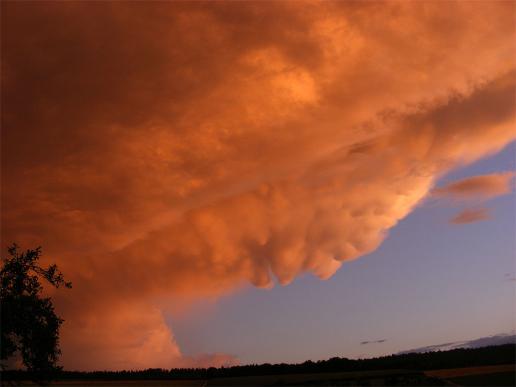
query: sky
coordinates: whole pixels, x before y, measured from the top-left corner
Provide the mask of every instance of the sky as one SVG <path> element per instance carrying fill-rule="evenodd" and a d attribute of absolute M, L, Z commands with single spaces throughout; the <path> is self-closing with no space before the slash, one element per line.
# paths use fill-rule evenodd
<path fill-rule="evenodd" d="M 516 82 L 514 4 L 510 2 L 283 2 L 2 2 L 1 242 L 4 247 L 15 241 L 24 248 L 43 246 L 45 262 L 56 262 L 74 286 L 72 290 L 48 290 L 65 322 L 61 330 L 62 364 L 68 369 L 141 369 L 315 360 L 335 356 L 364 357 L 515 331 L 515 209 L 514 195 Z"/>
<path fill-rule="evenodd" d="M 191 353 L 225 348 L 226 352 L 238 354 L 244 363 L 303 361 L 310 359 L 325 359 L 335 356 L 355 358 L 385 355 L 415 348 L 513 332 L 516 326 L 515 259 L 515 196 L 505 195 L 484 203 L 493 218 L 465 225 L 450 224 L 449 220 L 464 207 L 463 202 L 437 206 L 425 201 L 392 229 L 383 244 L 372 253 L 348 263 L 326 282 L 309 275 L 303 276 L 287 287 L 278 287 L 265 291 L 250 287 L 206 305 L 202 303 L 192 308 L 192 313 L 177 319 L 170 315 L 167 320 L 184 352 Z M 438 180 L 438 186 L 467 177 L 514 169 L 516 144 L 513 142 L 498 154 L 452 172 Z"/>

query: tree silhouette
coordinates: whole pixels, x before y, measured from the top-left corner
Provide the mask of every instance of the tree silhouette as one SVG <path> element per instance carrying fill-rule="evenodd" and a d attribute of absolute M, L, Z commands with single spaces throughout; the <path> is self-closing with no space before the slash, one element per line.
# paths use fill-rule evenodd
<path fill-rule="evenodd" d="M 60 354 L 59 343 L 59 328 L 64 321 L 55 314 L 51 298 L 42 296 L 43 287 L 40 282 L 41 277 L 56 288 L 63 286 L 71 289 L 71 283 L 65 281 L 63 276 L 54 263 L 46 268 L 40 266 L 38 262 L 41 255 L 41 247 L 20 253 L 17 244 L 12 244 L 8 249 L 9 255 L 1 259 L 2 263 L 0 274 L 1 332 L 1 352 L 2 368 L 6 368 L 3 362 L 19 353 L 24 366 L 32 373 L 35 379 L 44 380 L 59 369 L 56 364 Z"/>

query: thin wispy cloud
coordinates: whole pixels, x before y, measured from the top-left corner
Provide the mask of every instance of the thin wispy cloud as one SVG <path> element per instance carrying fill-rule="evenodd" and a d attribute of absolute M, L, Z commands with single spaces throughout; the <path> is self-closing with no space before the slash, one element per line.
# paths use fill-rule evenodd
<path fill-rule="evenodd" d="M 363 340 L 360 344 L 362 345 L 373 344 L 378 344 L 383 343 L 387 341 L 386 339 L 379 339 L 381 340 L 364 341 Z"/>
<path fill-rule="evenodd" d="M 516 275 L 510 273 L 506 273 L 504 276 L 504 280 L 510 282 L 516 282 Z"/>

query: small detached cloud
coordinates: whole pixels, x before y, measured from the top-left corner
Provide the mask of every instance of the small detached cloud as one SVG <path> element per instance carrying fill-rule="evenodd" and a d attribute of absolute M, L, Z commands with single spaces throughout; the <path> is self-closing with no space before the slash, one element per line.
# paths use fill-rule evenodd
<path fill-rule="evenodd" d="M 482 199 L 484 200 L 507 194 L 511 192 L 511 180 L 514 176 L 514 172 L 505 172 L 501 173 L 474 176 L 453 182 L 445 186 L 434 189 L 432 193 L 434 197 L 447 197 L 455 199 Z"/>
<path fill-rule="evenodd" d="M 504 277 L 505 281 L 512 282 L 516 282 L 516 276 L 514 274 L 506 273 Z"/>
<path fill-rule="evenodd" d="M 363 341 L 359 344 L 363 345 L 372 344 L 377 344 L 382 343 L 388 341 L 385 339 L 379 339 L 381 340 L 367 341 Z"/>
<path fill-rule="evenodd" d="M 488 209 L 484 208 L 478 209 L 467 209 L 463 210 L 456 215 L 450 219 L 450 223 L 457 225 L 462 224 L 466 224 L 478 222 L 490 219 L 490 215 Z"/>

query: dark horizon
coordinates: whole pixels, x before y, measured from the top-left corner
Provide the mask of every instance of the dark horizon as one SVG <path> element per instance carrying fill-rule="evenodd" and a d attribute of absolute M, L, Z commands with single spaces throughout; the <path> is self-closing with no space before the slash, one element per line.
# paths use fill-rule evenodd
<path fill-rule="evenodd" d="M 169 369 L 153 368 L 142 370 L 128 370 L 110 371 L 106 370 L 86 371 L 63 370 L 55 374 L 56 380 L 80 379 L 116 379 L 127 380 L 134 379 L 138 380 L 183 379 L 197 379 L 244 376 L 293 374 L 302 373 L 369 371 L 396 370 L 413 370 L 417 371 L 428 370 L 482 366 L 516 364 L 516 343 L 472 348 L 460 348 L 443 351 L 432 351 L 421 353 L 416 352 L 383 356 L 366 359 L 348 359 L 344 357 L 335 357 L 324 360 L 307 360 L 301 363 L 287 364 L 288 363 L 272 364 L 268 363 L 239 365 L 226 367 L 192 368 L 173 368 Z M 9 378 L 24 379 L 31 373 L 21 370 L 6 370 L 1 373 Z"/>

